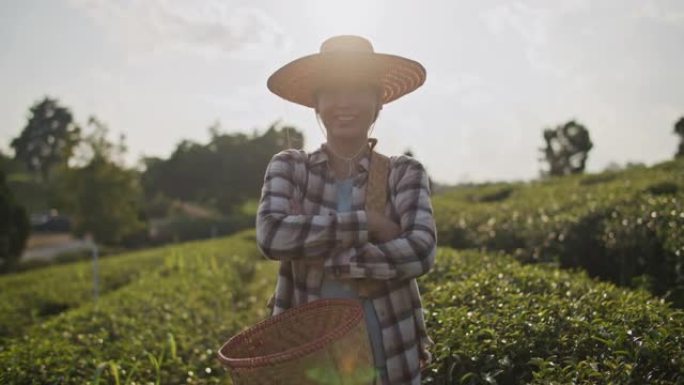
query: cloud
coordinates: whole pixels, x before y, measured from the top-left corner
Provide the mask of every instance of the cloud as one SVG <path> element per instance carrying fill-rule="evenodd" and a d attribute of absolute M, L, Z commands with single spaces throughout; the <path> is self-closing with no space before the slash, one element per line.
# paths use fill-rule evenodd
<path fill-rule="evenodd" d="M 244 59 L 257 59 L 270 54 L 274 50 L 289 49 L 289 40 L 276 20 L 264 11 L 255 7 L 233 6 L 230 1 L 208 0 L 187 2 L 162 0 L 128 1 L 96 0 L 70 0 L 70 4 L 83 12 L 103 28 L 110 38 L 135 54 L 146 54 L 170 51 L 195 54 L 209 58 L 222 58 L 226 56 Z"/>
<path fill-rule="evenodd" d="M 545 44 L 547 40 L 548 19 L 549 13 L 541 9 L 536 9 L 522 3 L 516 2 L 517 3 L 504 4 L 496 6 L 483 14 L 485 24 L 490 30 L 496 34 L 500 34 L 507 33 L 508 28 L 519 34 L 527 41 L 534 44 Z"/>
<path fill-rule="evenodd" d="M 454 103 L 465 108 L 472 109 L 482 107 L 492 102 L 499 91 L 495 84 L 485 79 L 480 75 L 475 73 L 462 71 L 460 72 L 435 70 L 434 78 L 439 79 L 439 82 L 432 83 L 424 90 L 431 96 L 443 99 L 448 99 L 450 103 Z"/>
<path fill-rule="evenodd" d="M 678 0 L 609 0 L 598 2 L 591 2 L 587 0 L 565 0 L 533 4 L 529 1 L 520 1 L 501 3 L 482 12 L 480 16 L 486 28 L 491 34 L 500 39 L 513 39 L 512 43 L 516 45 L 515 39 L 519 39 L 527 61 L 533 68 L 557 77 L 573 77 L 576 68 L 587 55 L 600 53 L 604 56 L 615 53 L 611 51 L 621 47 L 620 34 L 626 39 L 645 40 L 646 36 L 635 36 L 635 31 L 641 31 L 650 36 L 655 29 L 663 26 L 684 27 L 684 3 Z M 591 51 L 588 46 L 597 47 L 602 43 L 607 45 L 604 51 Z M 639 21 L 653 22 L 645 25 Z M 570 50 L 575 56 L 569 55 Z"/>
<path fill-rule="evenodd" d="M 656 1 L 650 0 L 648 1 L 642 0 L 632 8 L 634 13 L 633 16 L 639 18 L 649 19 L 661 23 L 681 26 L 684 25 L 684 7 L 680 1 Z M 666 6 L 662 3 L 667 3 L 667 6 Z"/>
<path fill-rule="evenodd" d="M 546 54 L 549 44 L 551 29 L 557 15 L 558 8 L 554 10 L 531 6 L 521 2 L 502 4 L 488 10 L 481 15 L 486 27 L 496 36 L 507 36 L 511 31 L 516 35 L 520 36 L 524 44 L 526 60 L 535 68 L 559 76 L 564 76 L 567 72 L 567 68 L 564 68 L 557 63 L 552 63 Z"/>

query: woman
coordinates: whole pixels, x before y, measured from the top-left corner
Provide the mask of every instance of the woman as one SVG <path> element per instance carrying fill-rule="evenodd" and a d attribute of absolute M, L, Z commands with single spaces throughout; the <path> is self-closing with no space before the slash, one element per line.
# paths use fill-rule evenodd
<path fill-rule="evenodd" d="M 428 349 L 433 343 L 426 331 L 416 278 L 428 272 L 434 264 L 436 233 L 430 198 L 428 177 L 421 163 L 405 155 L 389 158 L 388 193 L 384 213 L 365 211 L 365 202 L 371 155 L 375 141 L 368 137 L 383 105 L 413 91 L 425 82 L 425 69 L 419 63 L 399 56 L 374 53 L 370 42 L 362 37 L 345 35 L 331 38 L 323 43 L 319 53 L 297 59 L 280 68 L 268 79 L 268 89 L 286 100 L 312 108 L 325 128 L 326 141 L 313 153 L 290 149 L 276 154 L 268 165 L 257 215 L 257 245 L 266 258 L 281 261 L 275 293 L 271 302 L 273 316 L 292 307 L 321 298 L 358 298 L 363 302 L 365 319 L 377 372 L 377 382 L 385 385 L 420 384 L 421 370 L 432 360 Z"/>

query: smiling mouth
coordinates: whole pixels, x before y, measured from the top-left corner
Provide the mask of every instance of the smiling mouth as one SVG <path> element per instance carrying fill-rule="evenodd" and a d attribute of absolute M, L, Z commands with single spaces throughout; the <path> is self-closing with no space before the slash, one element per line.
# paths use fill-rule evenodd
<path fill-rule="evenodd" d="M 345 122 L 347 121 L 351 121 L 357 118 L 353 115 L 339 115 L 335 117 L 337 120 Z"/>

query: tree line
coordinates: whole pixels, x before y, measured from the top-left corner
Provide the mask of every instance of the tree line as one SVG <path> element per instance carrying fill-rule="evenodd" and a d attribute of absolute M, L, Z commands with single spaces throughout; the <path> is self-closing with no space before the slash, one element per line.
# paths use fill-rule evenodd
<path fill-rule="evenodd" d="M 10 143 L 14 156 L 0 155 L 0 270 L 12 270 L 25 246 L 30 230 L 29 214 L 42 210 L 55 209 L 69 216 L 71 233 L 79 237 L 89 234 L 97 243 L 106 245 L 147 246 L 159 223 L 179 225 L 179 220 L 163 222 L 177 210 L 193 211 L 213 230 L 222 228 L 226 231 L 253 224 L 252 218 L 235 219 L 245 215 L 243 208 L 245 204 L 258 198 L 265 168 L 272 155 L 285 148 L 304 148 L 304 137 L 300 130 L 276 121 L 261 133 L 255 131 L 251 134 L 221 132 L 220 123 L 209 126 L 210 138 L 206 144 L 185 139 L 180 141 L 169 157 L 143 157 L 137 167 L 126 167 L 124 160 L 127 148 L 125 135 L 112 139 L 107 125 L 95 116 L 90 116 L 84 125 L 79 124 L 71 111 L 54 98 L 44 97 L 29 108 L 26 124 Z M 541 177 L 554 177 L 584 172 L 589 152 L 593 147 L 588 128 L 574 119 L 563 124 L 542 130 L 543 144 L 540 160 L 546 167 L 541 171 Z M 675 156 L 684 156 L 684 116 L 673 125 L 680 142 Z M 177 231 L 196 232 L 199 222 L 187 222 Z"/>
<path fill-rule="evenodd" d="M 221 132 L 218 123 L 209 128 L 211 137 L 207 144 L 183 139 L 168 158 L 144 157 L 136 167 L 126 167 L 124 159 L 127 149 L 125 135 L 112 140 L 108 126 L 92 115 L 84 125 L 79 124 L 71 111 L 55 99 L 46 97 L 30 107 L 26 124 L 18 136 L 10 142 L 15 156 L 0 154 L 0 208 L 2 215 L 0 226 L 0 269 L 7 271 L 15 267 L 30 232 L 29 213 L 54 209 L 69 216 L 71 233 L 79 237 L 89 234 L 98 244 L 109 245 L 144 246 L 149 244 L 150 227 L 155 218 L 166 218 L 177 203 L 192 202 L 196 211 L 209 212 L 219 227 L 230 215 L 240 215 L 239 208 L 250 199 L 258 198 L 265 168 L 272 155 L 285 148 L 303 148 L 303 134 L 295 128 L 275 122 L 262 133 L 256 131 L 251 134 Z"/>

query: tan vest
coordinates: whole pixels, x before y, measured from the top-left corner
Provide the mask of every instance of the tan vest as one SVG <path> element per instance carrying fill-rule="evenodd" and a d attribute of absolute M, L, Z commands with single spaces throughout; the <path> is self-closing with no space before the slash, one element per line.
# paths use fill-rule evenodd
<path fill-rule="evenodd" d="M 388 183 L 390 160 L 387 156 L 383 155 L 372 150 L 371 154 L 369 174 L 366 195 L 365 207 L 367 212 L 375 212 L 384 215 L 387 201 L 388 191 Z M 352 279 L 351 282 L 361 298 L 367 298 L 371 297 L 376 293 L 382 293 L 386 285 L 385 280 L 364 279 Z"/>

